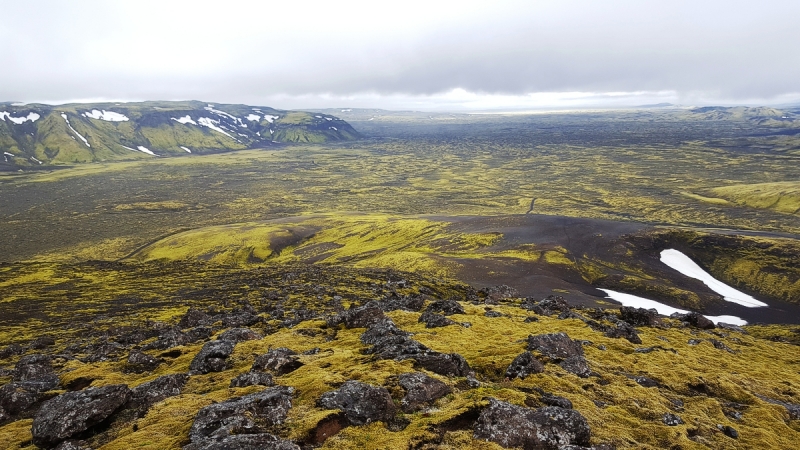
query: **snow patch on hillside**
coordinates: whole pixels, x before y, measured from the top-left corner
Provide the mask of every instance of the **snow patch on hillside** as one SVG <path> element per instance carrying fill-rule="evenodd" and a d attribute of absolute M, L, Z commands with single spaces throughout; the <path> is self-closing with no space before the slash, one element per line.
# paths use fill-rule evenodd
<path fill-rule="evenodd" d="M 219 127 L 220 121 L 204 117 L 198 119 L 199 125 L 207 127 L 213 130 L 223 134 L 233 139 L 236 139 L 225 131 Z"/>
<path fill-rule="evenodd" d="M 87 147 L 91 148 L 91 146 L 85 138 L 72 127 L 69 121 L 66 113 L 60 113 L 61 116 L 65 121 L 69 129 L 82 140 Z"/>
<path fill-rule="evenodd" d="M 0 120 L 5 121 L 7 117 L 7 119 L 12 122 L 18 125 L 23 123 L 27 121 L 35 122 L 41 117 L 39 114 L 32 112 L 26 116 L 20 117 L 15 117 L 11 115 L 12 114 L 3 110 L 0 114 Z"/>
<path fill-rule="evenodd" d="M 178 122 L 182 124 L 185 124 L 190 123 L 194 125 L 198 125 L 197 124 L 189 115 L 186 115 L 186 116 L 178 118 L 172 118 L 170 119 Z"/>
<path fill-rule="evenodd" d="M 273 121 L 279 119 L 280 116 L 269 115 L 265 115 L 263 119 L 270 123 L 273 123 Z"/>
<path fill-rule="evenodd" d="M 700 267 L 686 255 L 679 251 L 674 249 L 662 250 L 660 258 L 663 263 L 684 275 L 701 281 L 713 291 L 723 296 L 726 301 L 752 308 L 769 306 L 767 304 L 758 300 L 753 297 L 738 290 L 716 279 Z"/>
<path fill-rule="evenodd" d="M 261 121 L 260 120 L 261 116 L 256 114 L 250 114 L 247 116 L 247 120 L 257 122 Z"/>
<path fill-rule="evenodd" d="M 102 120 L 112 122 L 118 122 L 127 121 L 130 119 L 122 114 L 116 112 L 110 111 L 93 109 L 91 112 L 87 112 L 83 113 L 83 116 L 94 119 L 98 120 Z"/>
<path fill-rule="evenodd" d="M 192 153 L 190 149 L 186 147 L 182 146 L 179 147 L 188 153 Z"/>
<path fill-rule="evenodd" d="M 668 316 L 674 313 L 687 314 L 689 311 L 672 307 L 653 300 L 648 299 L 607 289 L 599 289 L 607 294 L 607 297 L 620 303 L 624 306 L 648 309 L 653 309 L 657 310 L 658 314 Z M 724 315 L 718 316 L 704 316 L 716 324 L 720 322 L 736 325 L 746 325 L 748 322 L 736 316 Z"/>
<path fill-rule="evenodd" d="M 155 156 L 157 156 L 152 151 L 143 146 L 137 146 L 137 149 L 142 152 L 148 154 Z"/>

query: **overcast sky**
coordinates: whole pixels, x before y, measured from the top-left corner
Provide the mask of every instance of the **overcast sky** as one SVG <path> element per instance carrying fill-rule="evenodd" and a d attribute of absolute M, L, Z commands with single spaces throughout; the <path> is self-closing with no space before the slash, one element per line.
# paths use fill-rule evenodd
<path fill-rule="evenodd" d="M 172 100 L 193 99 L 223 103 L 243 103 L 287 108 L 364 107 L 429 110 L 473 110 L 537 108 L 609 107 L 666 102 L 688 105 L 715 104 L 776 104 L 800 102 L 800 1 L 673 0 L 653 1 L 436 1 L 369 2 L 284 0 L 271 2 L 203 1 L 34 1 L 0 0 L 0 101 L 49 102 L 116 100 Z"/>

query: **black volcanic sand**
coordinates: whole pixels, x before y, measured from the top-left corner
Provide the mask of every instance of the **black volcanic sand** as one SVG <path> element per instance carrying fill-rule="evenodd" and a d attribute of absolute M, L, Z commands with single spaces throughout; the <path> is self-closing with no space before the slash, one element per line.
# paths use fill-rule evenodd
<path fill-rule="evenodd" d="M 702 297 L 715 300 L 707 302 L 704 313 L 708 315 L 734 315 L 752 323 L 800 323 L 800 306 L 775 299 L 767 299 L 744 288 L 737 288 L 767 303 L 770 307 L 750 308 L 730 302 L 719 300 L 719 296 L 698 280 L 687 277 L 660 262 L 660 252 L 671 245 L 649 247 L 640 243 L 648 233 L 661 228 L 639 223 L 568 217 L 530 214 L 523 215 L 484 217 L 465 216 L 461 217 L 449 217 L 435 216 L 430 219 L 451 221 L 455 230 L 473 233 L 502 233 L 505 237 L 494 245 L 491 250 L 508 250 L 527 243 L 543 249 L 562 247 L 568 250 L 570 257 L 579 259 L 586 258 L 614 263 L 636 263 L 645 273 L 678 287 L 695 292 Z M 493 259 L 459 259 L 464 268 L 457 273 L 457 278 L 478 288 L 502 284 L 506 284 L 518 290 L 521 296 L 541 298 L 551 295 L 561 295 L 572 304 L 594 307 L 607 307 L 618 303 L 605 297 L 605 293 L 585 281 L 577 270 L 570 267 L 551 264 L 497 258 Z M 786 238 L 790 236 L 748 231 L 739 233 L 743 235 Z M 699 230 L 729 235 L 738 234 L 733 230 Z M 677 248 L 691 257 L 691 248 Z M 651 298 L 665 304 L 671 304 L 668 300 Z M 627 255 L 628 250 L 633 252 L 632 256 Z M 684 309 L 679 305 L 669 305 Z"/>

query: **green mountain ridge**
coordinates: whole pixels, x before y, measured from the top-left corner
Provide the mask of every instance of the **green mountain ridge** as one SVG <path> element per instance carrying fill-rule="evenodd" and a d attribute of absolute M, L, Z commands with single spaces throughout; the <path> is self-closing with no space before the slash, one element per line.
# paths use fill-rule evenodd
<path fill-rule="evenodd" d="M 51 165 L 149 158 L 156 156 L 172 156 L 193 153 L 201 154 L 252 148 L 268 148 L 278 143 L 319 143 L 357 139 L 361 135 L 346 121 L 330 114 L 280 110 L 268 107 L 226 104 L 212 104 L 196 101 L 181 102 L 93 103 L 60 105 L 0 103 L 0 168 L 10 169 Z"/>

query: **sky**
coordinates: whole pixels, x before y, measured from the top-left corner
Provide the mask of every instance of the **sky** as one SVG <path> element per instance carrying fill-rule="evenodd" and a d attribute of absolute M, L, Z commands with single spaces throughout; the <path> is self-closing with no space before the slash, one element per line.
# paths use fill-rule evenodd
<path fill-rule="evenodd" d="M 451 111 L 478 111 L 540 109 L 610 108 L 662 103 L 686 105 L 775 105 L 800 103 L 800 1 L 677 0 L 531 1 L 298 1 L 96 1 L 0 0 L 0 101 L 59 103 L 86 101 L 199 100 L 220 103 L 241 103 L 288 109 L 341 107 Z"/>

